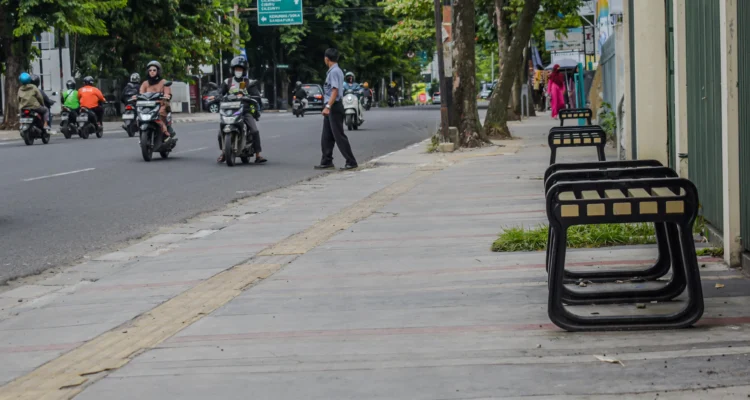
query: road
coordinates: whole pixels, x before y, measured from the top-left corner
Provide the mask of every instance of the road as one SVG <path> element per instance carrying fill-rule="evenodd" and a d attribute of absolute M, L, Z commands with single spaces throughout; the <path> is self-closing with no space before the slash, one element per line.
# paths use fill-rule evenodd
<path fill-rule="evenodd" d="M 203 212 L 220 209 L 233 200 L 282 187 L 322 174 L 311 167 L 320 162 L 320 137 L 322 118 L 317 112 L 300 119 L 288 114 L 264 114 L 259 124 L 265 157 L 270 161 L 265 165 L 240 165 L 233 168 L 215 163 L 219 153 L 216 136 L 218 123 L 197 123 L 177 125 L 179 141 L 174 153 L 165 161 L 156 156 L 150 164 L 142 160 L 137 138 L 128 138 L 124 132 L 108 133 L 101 139 L 92 138 L 87 140 L 56 137 L 46 146 L 39 141 L 30 148 L 19 141 L 0 142 L 0 282 L 40 272 L 51 267 L 68 265 L 90 253 L 106 249 L 156 230 L 162 226 L 179 222 Z M 349 134 L 357 160 L 361 163 L 425 139 L 437 128 L 439 113 L 436 107 L 374 110 L 367 113 L 364 127 Z M 336 149 L 334 161 L 341 167 L 344 163 Z"/>

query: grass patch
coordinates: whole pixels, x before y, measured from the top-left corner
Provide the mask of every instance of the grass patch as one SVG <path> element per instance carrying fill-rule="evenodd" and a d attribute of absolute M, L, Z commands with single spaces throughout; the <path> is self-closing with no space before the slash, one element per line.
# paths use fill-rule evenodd
<path fill-rule="evenodd" d="M 439 139 L 437 135 L 433 135 L 430 142 L 428 143 L 427 148 L 427 153 L 433 153 L 437 151 L 439 144 Z"/>
<path fill-rule="evenodd" d="M 696 252 L 697 256 L 723 257 L 724 253 L 724 249 L 722 248 L 718 248 L 708 247 L 710 248 L 705 248 L 697 249 Z"/>
<path fill-rule="evenodd" d="M 626 245 L 656 244 L 656 239 L 653 224 L 645 223 L 635 224 L 617 224 L 583 225 L 572 226 L 568 229 L 567 248 L 593 248 Z M 539 251 L 546 250 L 548 225 L 540 225 L 540 226 L 528 229 L 524 227 L 514 227 L 504 230 L 492 245 L 492 251 L 497 252 Z"/>

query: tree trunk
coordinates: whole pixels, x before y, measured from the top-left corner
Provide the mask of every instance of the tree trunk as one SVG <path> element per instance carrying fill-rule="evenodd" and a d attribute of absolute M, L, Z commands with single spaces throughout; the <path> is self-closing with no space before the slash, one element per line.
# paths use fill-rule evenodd
<path fill-rule="evenodd" d="M 453 43 L 454 47 L 453 68 L 454 72 L 453 81 L 453 104 L 459 120 L 459 142 L 456 146 L 477 147 L 489 141 L 483 135 L 479 119 L 476 98 L 475 33 L 475 9 L 474 0 L 453 0 Z"/>
<path fill-rule="evenodd" d="M 3 109 L 4 121 L 0 126 L 0 130 L 13 130 L 18 129 L 18 115 L 19 113 L 17 97 L 19 85 L 19 76 L 22 71 L 23 63 L 23 58 L 19 55 L 28 53 L 23 53 L 21 47 L 25 40 L 18 38 L 14 39 L 11 23 L 5 17 L 7 10 L 5 7 L 0 7 L 0 14 L 3 14 L 3 20 L 0 26 L 0 47 L 2 47 L 4 62 L 5 60 L 5 80 L 4 89 L 5 103 Z"/>
<path fill-rule="evenodd" d="M 531 47 L 527 46 L 526 45 L 524 53 L 525 55 L 523 63 L 524 73 L 524 81 L 527 85 L 528 91 L 527 95 L 528 97 L 528 117 L 536 117 L 536 112 L 535 107 L 536 103 L 534 98 L 533 77 L 533 72 L 535 69 L 532 62 Z"/>
<path fill-rule="evenodd" d="M 510 138 L 511 135 L 507 125 L 508 117 L 508 107 L 510 100 L 512 86 L 516 76 L 519 72 L 518 61 L 529 41 L 534 18 L 539 8 L 541 0 L 527 0 L 524 4 L 511 42 L 505 55 L 498 84 L 492 95 L 484 126 L 487 136 L 491 137 Z M 503 0 L 495 0 L 496 8 L 496 15 L 504 20 L 498 22 L 498 26 L 505 25 L 503 14 L 498 14 L 497 8 L 502 6 Z M 498 37 L 503 31 L 498 28 Z M 498 39 L 501 44 L 505 40 Z"/>
<path fill-rule="evenodd" d="M 522 80 L 522 73 L 517 73 L 513 83 L 512 89 L 511 104 L 512 104 L 511 109 L 515 115 L 515 119 L 509 114 L 507 120 L 521 120 L 523 115 L 522 111 L 521 90 L 523 81 Z"/>

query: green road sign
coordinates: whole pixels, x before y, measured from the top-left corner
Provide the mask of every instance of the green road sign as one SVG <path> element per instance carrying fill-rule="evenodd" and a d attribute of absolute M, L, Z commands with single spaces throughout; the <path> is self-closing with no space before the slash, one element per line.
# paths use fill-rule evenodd
<path fill-rule="evenodd" d="M 303 24 L 303 19 L 302 0 L 259 0 L 258 5 L 258 26 L 298 25 Z"/>
<path fill-rule="evenodd" d="M 277 64 L 277 68 L 280 69 L 288 69 L 289 67 L 289 65 L 287 64 Z"/>

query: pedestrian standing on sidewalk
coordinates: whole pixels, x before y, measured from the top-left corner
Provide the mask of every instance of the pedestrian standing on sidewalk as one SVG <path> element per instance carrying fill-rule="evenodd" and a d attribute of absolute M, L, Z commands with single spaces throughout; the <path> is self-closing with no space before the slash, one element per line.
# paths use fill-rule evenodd
<path fill-rule="evenodd" d="M 339 53 L 335 48 L 328 48 L 325 53 L 324 61 L 329 68 L 324 86 L 324 97 L 325 107 L 322 112 L 324 119 L 321 142 L 322 156 L 320 165 L 315 166 L 315 169 L 334 169 L 333 158 L 333 149 L 336 144 L 346 162 L 342 170 L 356 169 L 358 165 L 353 153 L 348 138 L 344 132 L 344 125 L 345 113 L 342 101 L 344 74 L 338 65 Z"/>
<path fill-rule="evenodd" d="M 548 90 L 550 94 L 552 118 L 557 118 L 559 112 L 564 106 L 564 77 L 559 71 L 560 66 L 556 64 L 553 68 L 553 70 L 549 77 L 548 86 Z"/>

